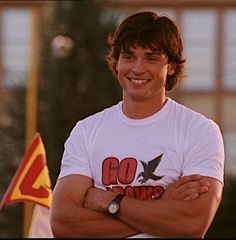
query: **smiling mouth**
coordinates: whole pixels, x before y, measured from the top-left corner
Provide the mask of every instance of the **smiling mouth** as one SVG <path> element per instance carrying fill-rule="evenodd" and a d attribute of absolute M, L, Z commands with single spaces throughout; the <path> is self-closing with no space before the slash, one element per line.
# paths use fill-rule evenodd
<path fill-rule="evenodd" d="M 150 79 L 142 79 L 132 78 L 128 77 L 128 80 L 131 82 L 138 84 L 142 84 L 146 83 L 150 81 Z"/>

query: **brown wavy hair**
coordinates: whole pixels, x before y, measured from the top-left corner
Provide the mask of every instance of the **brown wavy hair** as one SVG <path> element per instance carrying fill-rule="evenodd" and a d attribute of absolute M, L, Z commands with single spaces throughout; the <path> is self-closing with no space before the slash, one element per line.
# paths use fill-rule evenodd
<path fill-rule="evenodd" d="M 110 45 L 110 49 L 106 59 L 109 67 L 115 76 L 117 76 L 116 65 L 118 61 L 120 54 L 121 50 L 129 51 L 130 47 L 137 45 L 146 48 L 148 47 L 153 50 L 158 50 L 168 56 L 168 61 L 176 64 L 175 74 L 169 76 L 168 74 L 165 88 L 169 91 L 173 89 L 184 77 L 184 66 L 185 60 L 182 54 L 183 52 L 183 46 L 179 30 L 175 24 L 171 19 L 166 16 L 159 16 L 153 12 L 147 11 L 145 12 L 139 12 L 132 15 L 126 18 L 119 26 L 113 35 L 110 34 L 108 37 L 108 44 Z"/>

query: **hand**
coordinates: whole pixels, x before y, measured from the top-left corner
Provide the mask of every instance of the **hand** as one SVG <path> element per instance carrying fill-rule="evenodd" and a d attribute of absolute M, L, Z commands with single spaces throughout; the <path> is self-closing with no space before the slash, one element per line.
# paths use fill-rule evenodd
<path fill-rule="evenodd" d="M 185 176 L 181 178 L 175 182 L 169 185 L 166 190 L 162 196 L 162 199 L 166 199 L 181 200 L 188 201 L 197 199 L 200 195 L 208 191 L 210 186 L 208 181 L 202 179 L 202 176 L 195 174 L 196 175 Z M 117 192 L 108 191 L 97 188 L 91 187 L 87 192 L 84 201 L 84 207 L 90 209 L 102 212 L 105 212 L 108 206 L 108 205 L 117 194 Z"/>
<path fill-rule="evenodd" d="M 196 175 L 185 176 L 181 178 L 175 182 L 169 185 L 166 190 L 162 196 L 162 199 L 168 199 L 181 200 L 188 201 L 197 199 L 200 195 L 208 191 L 210 186 L 210 185 L 208 181 L 202 179 L 202 176 L 195 174 Z"/>
<path fill-rule="evenodd" d="M 93 187 L 88 190 L 85 197 L 83 206 L 86 208 L 102 212 L 106 212 L 106 208 L 107 209 L 109 204 L 112 200 L 118 193 L 116 192 L 108 191 Z"/>

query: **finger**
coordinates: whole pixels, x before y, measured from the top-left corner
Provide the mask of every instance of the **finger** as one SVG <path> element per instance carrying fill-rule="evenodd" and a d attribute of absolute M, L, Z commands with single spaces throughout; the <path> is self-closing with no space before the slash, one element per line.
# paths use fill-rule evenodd
<path fill-rule="evenodd" d="M 200 189 L 199 191 L 187 196 L 188 197 L 183 198 L 184 201 L 189 201 L 194 200 L 200 197 L 201 194 L 207 192 L 208 190 L 208 188 L 206 187 L 202 188 L 201 187 L 201 191 Z"/>
<path fill-rule="evenodd" d="M 195 193 L 183 199 L 184 201 L 188 201 L 195 200 L 199 197 L 199 194 L 197 193 Z"/>
<path fill-rule="evenodd" d="M 200 187 L 208 187 L 208 188 L 210 187 L 210 183 L 208 181 L 202 180 L 198 180 L 200 181 L 194 181 L 188 182 L 180 186 L 179 185 L 178 191 L 179 189 L 179 193 L 186 191 L 190 189 L 196 189 Z"/>
<path fill-rule="evenodd" d="M 208 191 L 209 189 L 209 187 L 207 186 L 198 186 L 200 187 L 193 188 L 186 190 L 181 193 L 180 193 L 177 195 L 176 195 L 175 199 L 181 200 L 191 196 L 197 194 L 199 195 Z"/>
<path fill-rule="evenodd" d="M 174 183 L 173 182 L 173 186 L 178 187 L 192 181 L 199 181 L 202 177 L 201 175 L 195 174 L 193 175 L 185 176 L 180 178 L 179 180 Z"/>
<path fill-rule="evenodd" d="M 196 189 L 197 187 L 204 186 L 208 186 L 209 184 L 208 182 L 199 180 L 199 175 L 197 176 L 196 174 L 195 176 L 191 175 L 193 176 L 188 176 L 184 177 L 176 182 L 169 185 L 166 192 L 168 192 L 168 196 L 172 196 L 172 198 L 177 199 L 184 199 L 182 198 L 188 196 L 188 190 L 191 189 Z M 196 181 L 191 181 L 189 180 L 193 179 Z M 193 191 L 189 193 L 191 194 L 192 192 L 196 192 L 197 191 Z"/>

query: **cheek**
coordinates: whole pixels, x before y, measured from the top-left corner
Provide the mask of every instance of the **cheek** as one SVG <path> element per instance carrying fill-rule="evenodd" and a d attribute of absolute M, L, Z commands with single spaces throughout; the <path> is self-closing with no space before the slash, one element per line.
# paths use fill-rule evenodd
<path fill-rule="evenodd" d="M 162 70 L 163 74 L 167 76 L 169 71 L 168 65 L 164 65 L 166 66 L 163 66 Z"/>
<path fill-rule="evenodd" d="M 168 70 L 166 66 L 162 66 L 164 67 L 158 67 L 160 68 L 157 67 L 153 69 L 152 73 L 157 76 L 161 78 L 166 78 L 167 74 L 168 74 Z"/>
<path fill-rule="evenodd" d="M 117 75 L 123 75 L 127 73 L 128 72 L 129 72 L 130 67 L 129 66 L 126 62 L 126 64 L 121 62 L 118 62 L 116 66 Z"/>

